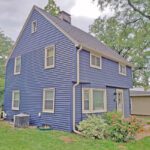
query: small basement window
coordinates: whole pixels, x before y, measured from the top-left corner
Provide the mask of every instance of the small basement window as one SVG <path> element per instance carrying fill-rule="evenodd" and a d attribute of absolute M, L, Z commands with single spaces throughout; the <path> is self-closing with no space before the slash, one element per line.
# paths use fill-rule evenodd
<path fill-rule="evenodd" d="M 18 90 L 14 90 L 12 93 L 12 110 L 19 110 L 20 94 L 20 91 Z"/>
<path fill-rule="evenodd" d="M 36 32 L 37 30 L 37 21 L 35 20 L 36 21 L 32 21 L 32 33 Z"/>
<path fill-rule="evenodd" d="M 101 69 L 102 67 L 102 60 L 101 56 L 96 56 L 98 55 L 92 54 L 90 52 L 90 67 L 97 68 L 97 69 Z"/>
<path fill-rule="evenodd" d="M 45 48 L 45 69 L 50 68 L 54 68 L 55 64 L 55 47 L 56 46 L 52 45 Z"/>
<path fill-rule="evenodd" d="M 43 91 L 43 112 L 45 112 L 54 113 L 54 107 L 55 93 L 55 89 L 53 88 L 45 88 Z"/>
<path fill-rule="evenodd" d="M 15 58 L 14 71 L 14 73 L 15 75 L 20 74 L 21 70 L 21 56 L 19 56 Z"/>
<path fill-rule="evenodd" d="M 122 64 L 119 63 L 119 74 L 124 75 L 126 75 L 126 65 Z"/>

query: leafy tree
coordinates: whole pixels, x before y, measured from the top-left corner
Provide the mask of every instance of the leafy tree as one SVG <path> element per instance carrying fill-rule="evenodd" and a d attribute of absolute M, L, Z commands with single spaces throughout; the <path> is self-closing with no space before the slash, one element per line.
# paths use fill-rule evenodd
<path fill-rule="evenodd" d="M 13 44 L 13 41 L 11 39 L 4 35 L 4 34 L 1 30 L 0 32 L 0 104 L 2 103 L 4 90 L 4 86 L 5 72 L 5 64 L 11 49 Z"/>
<path fill-rule="evenodd" d="M 56 4 L 54 0 L 48 0 L 48 4 L 45 6 L 45 10 L 50 13 L 50 14 L 54 16 L 58 16 L 58 15 L 60 11 L 60 9 Z"/>
<path fill-rule="evenodd" d="M 90 32 L 95 35 L 96 38 L 102 41 L 114 49 L 120 54 L 134 64 L 133 77 L 133 82 L 134 86 L 141 86 L 145 88 L 146 90 L 149 86 L 150 70 L 147 69 L 146 65 L 148 60 L 147 59 L 145 52 L 145 50 L 149 48 L 150 46 L 150 1 L 148 0 L 143 1 L 141 0 L 98 0 L 98 6 L 101 12 L 105 11 L 105 9 L 109 7 L 111 11 L 111 15 L 109 15 L 102 17 L 97 18 L 94 22 L 90 27 Z"/>

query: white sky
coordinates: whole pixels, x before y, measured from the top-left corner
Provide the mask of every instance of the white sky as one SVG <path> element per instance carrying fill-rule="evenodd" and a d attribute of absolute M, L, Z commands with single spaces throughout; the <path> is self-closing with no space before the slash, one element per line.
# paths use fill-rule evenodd
<path fill-rule="evenodd" d="M 91 2 L 91 0 L 76 0 L 76 2 L 72 9 L 71 10 L 71 14 L 74 16 L 79 17 L 79 16 L 92 18 L 94 19 L 98 17 L 100 12 L 99 11 L 95 3 Z"/>
<path fill-rule="evenodd" d="M 0 28 L 6 35 L 10 37 L 14 40 L 16 40 L 17 37 L 33 5 L 36 5 L 42 8 L 46 5 L 48 0 L 0 0 Z M 65 11 L 71 14 L 72 18 L 72 24 L 88 32 L 89 28 L 89 25 L 91 25 L 95 19 L 99 16 L 100 13 L 96 5 L 97 4 L 93 4 L 92 0 L 56 0 L 57 5 L 61 8 L 60 9 Z"/>

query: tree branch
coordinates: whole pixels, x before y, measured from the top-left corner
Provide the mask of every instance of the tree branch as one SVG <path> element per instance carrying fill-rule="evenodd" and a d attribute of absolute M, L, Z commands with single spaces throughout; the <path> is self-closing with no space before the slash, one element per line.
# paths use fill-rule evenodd
<path fill-rule="evenodd" d="M 140 20 L 141 20 L 141 18 L 137 18 L 139 19 L 136 19 L 132 21 L 126 22 L 126 25 L 128 25 L 136 22 Z"/>
<path fill-rule="evenodd" d="M 131 0 L 128 0 L 128 4 L 133 8 L 133 10 L 139 13 L 146 18 L 150 20 L 150 16 L 148 15 L 147 15 L 134 6 L 131 2 Z"/>
<path fill-rule="evenodd" d="M 124 53 L 121 55 L 125 58 L 131 49 L 129 46 Z"/>

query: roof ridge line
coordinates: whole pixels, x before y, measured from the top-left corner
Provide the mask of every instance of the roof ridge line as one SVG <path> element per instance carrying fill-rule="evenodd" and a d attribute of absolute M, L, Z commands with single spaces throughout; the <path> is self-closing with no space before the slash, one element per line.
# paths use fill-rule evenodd
<path fill-rule="evenodd" d="M 35 7 L 36 10 L 43 16 L 45 17 L 43 18 L 45 18 L 51 23 L 59 30 L 67 37 L 76 45 L 74 46 L 78 46 L 81 44 L 79 42 L 74 39 L 65 31 L 60 27 L 56 24 L 58 23 L 56 23 L 45 15 L 44 13 L 43 15 L 43 11 L 42 13 L 41 10 L 46 12 L 46 11 L 38 7 Z M 50 14 L 49 13 L 49 15 L 50 15 Z"/>

